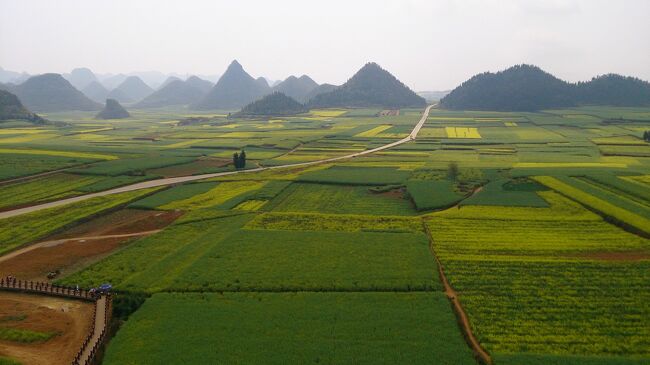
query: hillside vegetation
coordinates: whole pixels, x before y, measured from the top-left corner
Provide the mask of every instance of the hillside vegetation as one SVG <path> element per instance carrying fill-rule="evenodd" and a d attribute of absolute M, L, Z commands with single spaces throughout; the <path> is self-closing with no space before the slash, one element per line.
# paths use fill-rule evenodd
<path fill-rule="evenodd" d="M 546 109 L 586 105 L 639 106 L 650 105 L 650 83 L 639 79 L 612 74 L 605 75 L 594 78 L 590 81 L 573 84 L 559 79 L 535 66 L 523 64 L 514 66 L 503 71 L 495 73 L 488 72 L 476 75 L 463 83 L 441 99 L 441 106 L 448 109 L 461 110 L 532 111 Z"/>

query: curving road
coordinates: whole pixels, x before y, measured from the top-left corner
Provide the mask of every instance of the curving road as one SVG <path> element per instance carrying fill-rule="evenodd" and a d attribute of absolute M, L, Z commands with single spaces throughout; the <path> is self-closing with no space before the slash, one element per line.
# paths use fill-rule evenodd
<path fill-rule="evenodd" d="M 353 158 L 381 151 L 415 140 L 420 130 L 426 121 L 431 108 L 438 104 L 434 104 L 428 106 L 423 113 L 421 118 L 408 136 L 400 140 L 378 147 L 360 152 L 342 156 L 320 160 L 267 167 L 261 167 L 252 169 L 197 175 L 185 176 L 152 180 L 125 186 L 100 192 L 73 197 L 51 202 L 3 212 L 0 212 L 0 219 L 7 218 L 44 209 L 60 206 L 93 198 L 103 196 L 132 191 L 181 183 L 216 177 L 278 169 L 294 167 L 301 167 Z"/>

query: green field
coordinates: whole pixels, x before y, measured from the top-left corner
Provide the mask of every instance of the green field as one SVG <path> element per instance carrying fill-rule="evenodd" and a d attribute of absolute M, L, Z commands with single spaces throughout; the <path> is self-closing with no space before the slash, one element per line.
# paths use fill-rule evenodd
<path fill-rule="evenodd" d="M 476 364 L 458 329 L 446 298 L 439 293 L 225 293 L 221 294 L 156 294 L 131 318 L 110 345 L 104 360 L 105 364 L 163 363 L 176 364 L 199 363 L 254 363 L 277 364 L 297 363 L 414 364 L 443 364 L 456 365 Z M 187 334 L 180 341 L 177 333 Z"/>
<path fill-rule="evenodd" d="M 300 183 L 294 183 L 282 192 L 275 200 L 271 201 L 272 209 L 279 212 L 310 212 L 356 214 L 391 215 L 407 215 L 416 214 L 410 202 L 400 197 L 371 192 L 367 186 L 342 186 Z"/>

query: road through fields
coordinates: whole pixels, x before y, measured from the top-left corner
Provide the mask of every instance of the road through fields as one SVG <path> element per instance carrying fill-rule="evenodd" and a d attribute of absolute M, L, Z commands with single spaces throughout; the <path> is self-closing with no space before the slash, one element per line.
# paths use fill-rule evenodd
<path fill-rule="evenodd" d="M 381 151 L 415 140 L 420 130 L 426 121 L 431 108 L 438 104 L 434 104 L 428 106 L 424 111 L 420 119 L 408 136 L 400 140 L 378 147 L 360 152 L 337 157 L 300 163 L 289 164 L 235 171 L 185 176 L 152 180 L 125 186 L 100 192 L 83 195 L 17 209 L 0 212 L 0 219 L 7 218 L 46 209 L 77 202 L 97 197 L 138 190 L 150 188 L 170 185 L 216 177 L 278 169 L 286 168 L 301 167 L 353 158 Z"/>

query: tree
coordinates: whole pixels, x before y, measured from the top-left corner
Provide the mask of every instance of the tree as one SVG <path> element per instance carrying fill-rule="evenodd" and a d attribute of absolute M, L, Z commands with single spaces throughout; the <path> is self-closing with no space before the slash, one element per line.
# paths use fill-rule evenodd
<path fill-rule="evenodd" d="M 242 149 L 239 156 L 239 168 L 245 168 L 246 164 L 246 154 L 244 150 Z"/>
<path fill-rule="evenodd" d="M 239 156 L 237 152 L 236 151 L 233 155 L 233 164 L 235 168 L 239 168 Z"/>
<path fill-rule="evenodd" d="M 649 142 L 650 142 L 650 131 L 645 131 L 643 135 L 643 137 L 644 141 Z"/>
<path fill-rule="evenodd" d="M 459 169 L 457 163 L 453 162 L 450 162 L 448 166 L 448 173 L 447 171 L 448 178 L 454 181 L 456 181 L 458 177 L 459 173 Z"/>

